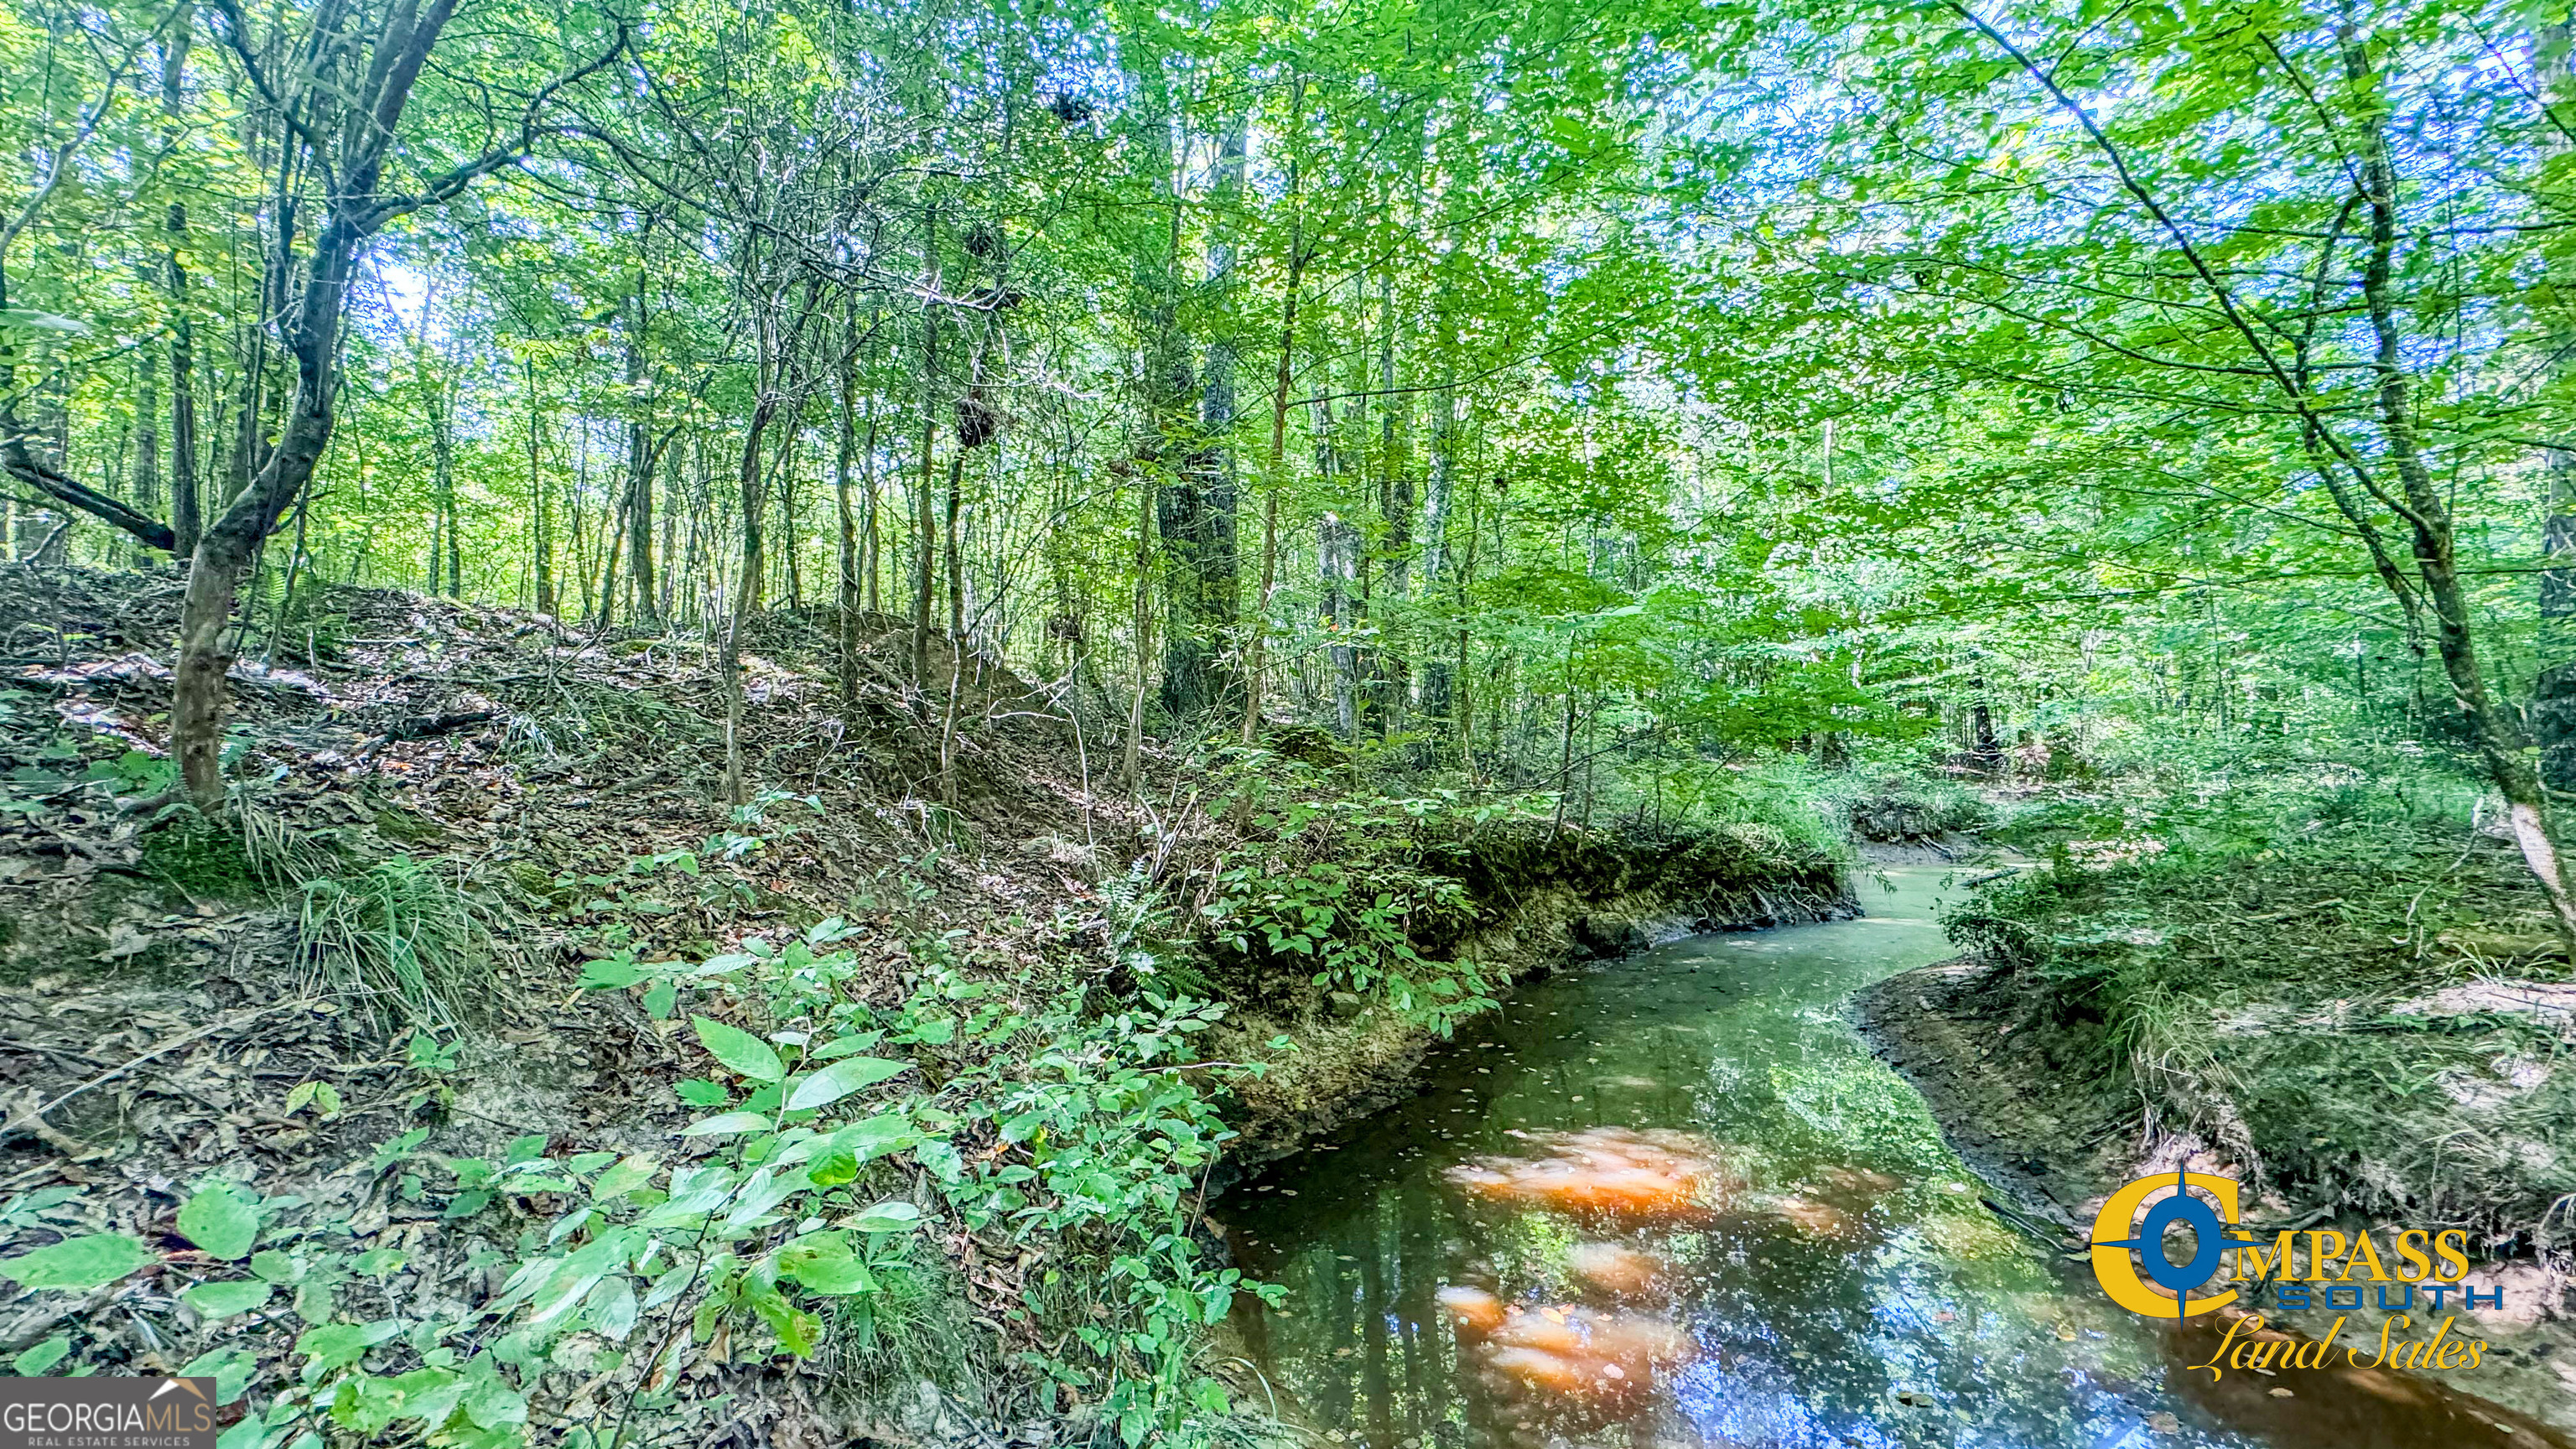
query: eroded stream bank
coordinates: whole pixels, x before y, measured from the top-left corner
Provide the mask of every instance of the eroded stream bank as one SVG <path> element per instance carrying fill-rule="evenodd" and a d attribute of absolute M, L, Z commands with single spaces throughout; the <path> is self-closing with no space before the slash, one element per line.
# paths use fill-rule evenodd
<path fill-rule="evenodd" d="M 2209 1392 L 2180 1368 L 2205 1350 L 2116 1310 L 2072 1267 L 1998 1220 L 1915 1089 L 1871 1056 L 1840 1011 L 1850 992 L 1949 954 L 1934 917 L 1946 874 L 1918 866 L 1863 887 L 1867 917 L 1751 935 L 1697 937 L 1537 983 L 1432 1061 L 1417 1096 L 1336 1133 L 1229 1192 L 1218 1209 L 1242 1265 L 1292 1290 L 1284 1312 L 1242 1301 L 1233 1328 L 1284 1413 L 1339 1441 L 1386 1449 L 1591 1442 L 1750 1446 L 2004 1445 L 2080 1449 L 2129 1444 L 2429 1445 L 2566 1443 L 2536 1423 L 2391 1389 L 2354 1413 L 2353 1386 L 2319 1382 L 2308 1396 Z"/>

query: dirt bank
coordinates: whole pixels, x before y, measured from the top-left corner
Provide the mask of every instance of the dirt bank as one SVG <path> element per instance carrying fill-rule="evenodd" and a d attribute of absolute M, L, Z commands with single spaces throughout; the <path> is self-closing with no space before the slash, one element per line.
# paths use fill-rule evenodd
<path fill-rule="evenodd" d="M 1852 997 L 1849 1016 L 1876 1052 L 1922 1093 L 1951 1145 L 1983 1180 L 1998 1214 L 2075 1259 L 2104 1197 L 2121 1183 L 2179 1166 L 2236 1174 L 2239 1164 L 2189 1134 L 2159 1131 L 2126 1074 L 2105 1071 L 2098 1025 L 2050 1020 L 2021 972 L 1967 955 L 1891 978 Z M 2506 1287 L 2507 1311 L 2477 1315 L 2474 1329 L 2491 1344 L 2477 1373 L 2449 1376 L 2444 1384 L 2567 1430 L 2576 1430 L 2576 1323 L 2568 1319 L 2565 1281 L 2529 1256 L 2490 1258 L 2477 1264 L 2476 1282 Z M 2264 1191 L 2246 1206 L 2258 1237 L 2286 1229 L 2387 1227 L 2389 1221 L 2299 1204 Z M 2274 1323 L 2320 1337 L 2336 1315 L 2282 1310 L 2267 1292 L 2254 1292 L 2247 1301 Z M 2365 1308 L 2343 1327 L 2342 1340 L 2376 1340 L 2385 1315 Z"/>

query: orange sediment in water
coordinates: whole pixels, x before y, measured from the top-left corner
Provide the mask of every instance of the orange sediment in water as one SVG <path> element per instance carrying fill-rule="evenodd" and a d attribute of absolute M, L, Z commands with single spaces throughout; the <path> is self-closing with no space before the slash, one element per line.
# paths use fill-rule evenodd
<path fill-rule="evenodd" d="M 1544 1151 L 1535 1158 L 1485 1158 L 1450 1169 L 1447 1180 L 1466 1194 L 1486 1201 L 1557 1211 L 1591 1221 L 1627 1226 L 1705 1220 L 1731 1182 L 1711 1144 L 1688 1133 L 1595 1128 L 1532 1138 Z"/>
<path fill-rule="evenodd" d="M 1652 1392 L 1658 1373 L 1692 1356 L 1689 1336 L 1669 1321 L 1644 1315 L 1553 1305 L 1535 1308 L 1503 1307 L 1478 1290 L 1443 1289 L 1440 1300 L 1455 1322 L 1462 1348 L 1489 1389 L 1535 1409 L 1614 1410 L 1633 1405 Z M 1484 1306 L 1499 1307 L 1502 1321 L 1487 1329 Z"/>
<path fill-rule="evenodd" d="M 1569 1252 L 1566 1264 L 1575 1278 L 1587 1287 L 1621 1298 L 1640 1298 L 1660 1291 L 1666 1286 L 1668 1275 L 1665 1263 L 1653 1255 L 1610 1243 L 1580 1243 Z"/>
<path fill-rule="evenodd" d="M 1483 1338 L 1504 1324 L 1507 1310 L 1491 1293 L 1472 1287 L 1454 1285 L 1441 1287 L 1434 1295 L 1435 1303 L 1462 1341 Z"/>
<path fill-rule="evenodd" d="M 1840 1238 L 1848 1235 L 1854 1227 L 1853 1216 L 1841 1208 L 1805 1195 L 1791 1194 L 1767 1199 L 1760 1204 L 1764 1210 L 1791 1225 L 1807 1236 L 1818 1238 Z"/>

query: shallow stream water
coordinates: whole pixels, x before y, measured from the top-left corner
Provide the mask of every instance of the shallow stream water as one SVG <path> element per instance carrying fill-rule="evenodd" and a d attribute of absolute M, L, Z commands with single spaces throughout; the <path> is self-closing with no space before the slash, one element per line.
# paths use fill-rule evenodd
<path fill-rule="evenodd" d="M 1431 1065 L 1414 1099 L 1360 1123 L 1233 1189 L 1218 1209 L 1242 1266 L 1291 1290 L 1283 1311 L 1240 1300 L 1234 1326 L 1280 1409 L 1336 1442 L 1386 1449 L 1543 1449 L 1552 1445 L 1884 1449 L 1888 1446 L 2138 1449 L 2148 1445 L 2539 1445 L 2399 1386 L 2231 1376 L 2222 1393 L 2181 1370 L 2207 1349 L 2111 1306 L 2086 1272 L 2000 1222 L 1910 1086 L 1873 1058 L 1841 1014 L 1852 990 L 1952 954 L 1934 917 L 1950 877 L 1938 868 L 1895 868 L 1862 884 L 1863 918 L 1759 933 L 1697 937 L 1530 986 Z"/>

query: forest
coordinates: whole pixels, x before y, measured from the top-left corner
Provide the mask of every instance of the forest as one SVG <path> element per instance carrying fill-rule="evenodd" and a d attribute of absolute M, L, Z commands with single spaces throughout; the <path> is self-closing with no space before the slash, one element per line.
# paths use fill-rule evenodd
<path fill-rule="evenodd" d="M 2496 0 L 1425 0 L 1078 5 L 1046 0 L 7 0 L 0 14 L 0 1078 L 0 1352 L 19 1373 L 211 1378 L 223 1449 L 672 1444 L 1614 1446 L 2575 1443 L 2576 1117 L 2576 430 L 2576 13 Z M 2257 1229 L 2452 1228 L 2517 1305 L 2487 1369 L 2406 1379 L 2415 1417 L 2336 1428 L 2357 1379 L 2246 1389 L 2183 1371 L 2219 1319 L 2141 1326 L 2081 1277 L 2093 1209 L 2147 1169 L 2240 1179 Z M 1900 1353 L 1855 1322 L 1726 1338 L 1746 1262 L 1870 1295 L 1929 1255 L 1951 1300 Z M 1776 1015 L 1661 984 L 1738 972 Z M 1567 1056 L 1536 1002 L 1624 1056 Z M 1668 1059 L 1624 1025 L 1657 1017 L 1701 1045 Z M 1861 976 L 1800 942 L 1878 941 Z M 1655 1201 L 1566 1194 L 1610 1170 Z M 1951 1323 L 2023 1328 L 1969 1352 Z"/>

